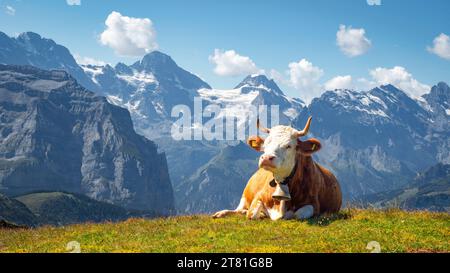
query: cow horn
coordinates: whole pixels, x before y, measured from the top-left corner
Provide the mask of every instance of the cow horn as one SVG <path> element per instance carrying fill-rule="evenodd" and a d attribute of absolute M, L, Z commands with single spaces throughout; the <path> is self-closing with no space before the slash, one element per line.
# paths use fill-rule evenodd
<path fill-rule="evenodd" d="M 304 136 L 308 133 L 310 126 L 312 118 L 313 117 L 309 117 L 303 130 L 299 131 L 296 132 L 298 138 L 299 137 Z"/>
<path fill-rule="evenodd" d="M 258 117 L 257 119 L 257 128 L 263 132 L 268 134 L 270 133 L 270 129 L 263 127 L 260 126 L 260 122 Z"/>

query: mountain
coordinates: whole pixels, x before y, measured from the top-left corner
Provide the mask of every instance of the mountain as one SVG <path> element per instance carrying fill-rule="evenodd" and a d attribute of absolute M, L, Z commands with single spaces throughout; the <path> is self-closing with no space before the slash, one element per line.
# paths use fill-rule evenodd
<path fill-rule="evenodd" d="M 428 136 L 430 140 L 439 144 L 435 147 L 437 153 L 436 157 L 439 162 L 450 164 L 450 124 L 449 120 L 450 114 L 450 88 L 445 82 L 441 82 L 434 86 L 433 86 L 430 92 L 422 96 L 420 103 L 430 112 L 432 122 L 428 124 L 433 133 Z"/>
<path fill-rule="evenodd" d="M 24 226 L 33 227 L 38 224 L 38 220 L 36 216 L 22 203 L 12 198 L 10 198 L 5 195 L 0 193 L 0 229 L 3 225 L 10 226 Z"/>
<path fill-rule="evenodd" d="M 227 146 L 221 150 L 219 154 L 215 156 L 206 164 L 198 169 L 190 178 L 178 185 L 175 189 L 176 205 L 180 213 L 209 213 L 227 208 L 232 210 L 238 205 L 243 191 L 250 177 L 258 169 L 258 153 L 245 144 L 241 142 L 235 146 Z"/>
<path fill-rule="evenodd" d="M 445 132 L 449 130 L 448 116 L 450 115 L 450 88 L 445 82 L 441 82 L 434 86 L 433 86 L 430 92 L 422 96 L 423 100 L 426 102 L 424 106 L 430 111 L 434 119 L 433 128 L 437 131 Z"/>
<path fill-rule="evenodd" d="M 84 194 L 93 199 L 107 202 L 133 209 L 156 211 L 162 213 L 170 212 L 173 208 L 173 197 L 172 188 L 168 173 L 165 155 L 157 152 L 156 145 L 144 137 L 135 133 L 128 110 L 107 103 L 106 98 L 96 95 L 79 85 L 77 81 L 64 71 L 48 71 L 26 66 L 0 65 L 0 191 L 11 197 L 39 191 L 62 191 Z"/>
<path fill-rule="evenodd" d="M 278 105 L 283 114 L 287 117 L 291 118 L 295 118 L 300 110 L 306 105 L 301 99 L 297 98 L 291 98 L 286 96 L 273 79 L 269 79 L 264 75 L 253 74 L 246 77 L 242 82 L 237 85 L 234 89 L 241 89 L 242 93 L 247 94 L 251 92 L 257 92 L 259 97 L 256 101 L 260 104 L 267 105 Z"/>
<path fill-rule="evenodd" d="M 86 88 L 95 91 L 96 86 L 86 75 L 81 67 L 77 63 L 68 49 L 62 45 L 56 44 L 53 40 L 44 38 L 38 34 L 33 32 L 25 32 L 16 37 L 11 37 L 0 31 L 0 64 L 29 65 L 47 70 L 56 69 L 65 70 L 81 84 Z"/>
<path fill-rule="evenodd" d="M 268 110 L 267 122 L 270 122 L 271 116 L 270 106 L 279 106 L 279 124 L 289 124 L 293 118 L 295 118 L 303 108 L 305 104 L 302 100 L 290 98 L 286 96 L 272 79 L 270 80 L 264 75 L 253 74 L 246 77 L 233 89 L 229 90 L 209 89 L 202 89 L 198 90 L 199 96 L 206 102 L 205 105 L 211 104 L 215 104 L 221 107 L 219 118 L 230 116 L 234 117 L 238 120 L 243 117 L 253 117 L 257 113 L 252 113 L 253 107 L 263 106 L 267 106 Z M 238 126 L 247 128 L 248 124 L 241 124 Z"/>
<path fill-rule="evenodd" d="M 392 85 L 381 86 L 368 91 L 335 90 L 326 92 L 319 98 L 315 98 L 293 123 L 296 127 L 301 128 L 305 123 L 308 116 L 313 115 L 313 120 L 310 131 L 313 136 L 319 138 L 323 144 L 323 149 L 317 155 L 318 161 L 333 170 L 341 182 L 345 199 L 350 200 L 357 196 L 398 188 L 410 181 L 418 171 L 438 162 L 446 162 L 449 158 L 448 140 L 450 132 L 446 130 L 440 131 L 438 135 L 434 127 L 438 122 L 430 108 L 436 98 L 433 94 L 435 89 L 448 95 L 448 85 L 442 83 L 438 86 L 434 86 L 430 94 L 418 100 L 412 99 L 401 90 Z M 430 107 L 423 107 L 428 98 Z M 448 123 L 449 117 L 440 115 Z"/>
<path fill-rule="evenodd" d="M 447 181 L 450 177 L 450 165 L 448 164 L 439 163 L 418 174 L 415 179 L 415 184 L 422 185 L 434 180 L 447 179 Z"/>
<path fill-rule="evenodd" d="M 450 165 L 440 163 L 431 167 L 424 172 L 419 174 L 414 180 L 405 187 L 391 191 L 383 192 L 367 196 L 363 198 L 366 205 L 385 208 L 386 207 L 399 207 L 403 209 L 416 210 L 414 209 L 437 211 L 445 211 L 450 212 Z"/>
<path fill-rule="evenodd" d="M 83 66 L 84 71 L 92 80 L 97 85 L 97 89 L 102 90 L 107 96 L 111 103 L 127 108 L 131 114 L 137 130 L 142 133 L 151 138 L 155 138 L 155 134 L 154 130 L 157 126 L 158 122 L 170 120 L 172 107 L 181 104 L 193 107 L 193 99 L 198 89 L 205 88 L 210 88 L 210 86 L 198 77 L 181 68 L 173 61 L 171 57 L 158 51 L 154 51 L 144 56 L 141 60 L 129 66 L 120 63 L 113 67 L 109 65 L 103 66 L 95 66 L 87 65 Z M 167 129 L 165 133 L 170 133 Z M 160 135 L 156 133 L 156 138 Z"/>

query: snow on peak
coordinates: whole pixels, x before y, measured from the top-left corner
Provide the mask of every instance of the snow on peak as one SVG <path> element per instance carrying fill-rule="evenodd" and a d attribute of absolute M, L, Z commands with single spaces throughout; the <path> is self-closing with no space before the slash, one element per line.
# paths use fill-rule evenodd
<path fill-rule="evenodd" d="M 242 121 L 246 122 L 245 121 L 245 117 L 252 117 L 252 108 L 259 95 L 259 91 L 253 91 L 246 93 L 242 92 L 241 88 L 227 90 L 209 89 L 203 88 L 198 90 L 198 93 L 202 99 L 206 101 L 211 104 L 218 105 L 220 106 L 220 113 L 215 116 L 215 118 L 233 117 L 237 118 L 238 123 L 239 121 L 238 127 L 243 126 Z"/>
<path fill-rule="evenodd" d="M 328 91 L 324 93 L 320 100 L 324 100 L 329 102 L 334 107 L 339 107 L 343 109 L 348 112 L 352 111 L 363 112 L 372 115 L 379 116 L 385 118 L 390 118 L 386 112 L 388 108 L 384 101 L 375 95 L 368 91 L 360 92 L 352 90 L 346 89 L 337 89 L 333 91 Z"/>
<path fill-rule="evenodd" d="M 98 76 L 103 74 L 104 73 L 103 68 L 104 70 L 104 66 L 88 65 L 81 65 L 81 67 L 85 73 L 85 74 L 89 76 L 94 83 L 98 85 L 99 83 L 97 79 Z"/>
<path fill-rule="evenodd" d="M 252 74 L 243 79 L 243 81 L 236 86 L 235 89 L 246 87 L 247 88 L 254 88 L 264 90 L 268 92 L 273 92 L 277 94 L 278 95 L 284 95 L 280 88 L 278 86 L 272 79 L 268 79 L 265 75 L 259 74 Z"/>

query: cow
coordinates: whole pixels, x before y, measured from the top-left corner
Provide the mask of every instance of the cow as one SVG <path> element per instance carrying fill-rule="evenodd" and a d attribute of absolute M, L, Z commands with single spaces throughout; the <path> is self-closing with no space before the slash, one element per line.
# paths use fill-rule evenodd
<path fill-rule="evenodd" d="M 335 213 L 340 210 L 342 203 L 342 195 L 339 183 L 336 178 L 331 172 L 314 161 L 311 155 L 321 149 L 321 142 L 313 137 L 304 141 L 299 139 L 308 133 L 312 118 L 309 117 L 304 129 L 300 131 L 288 126 L 278 125 L 270 129 L 261 127 L 257 119 L 257 128 L 268 135 L 266 139 L 256 136 L 250 136 L 247 142 L 253 149 L 263 153 L 259 159 L 259 168 L 249 180 L 245 188 L 238 206 L 235 210 L 224 210 L 214 213 L 212 218 L 219 218 L 232 214 L 245 214 L 250 219 L 258 219 L 268 217 L 273 220 L 284 219 L 305 219 L 327 213 Z"/>

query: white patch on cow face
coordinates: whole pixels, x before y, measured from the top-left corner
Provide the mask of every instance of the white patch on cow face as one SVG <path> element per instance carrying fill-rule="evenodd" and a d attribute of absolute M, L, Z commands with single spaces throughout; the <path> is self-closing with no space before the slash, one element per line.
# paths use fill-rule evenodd
<path fill-rule="evenodd" d="M 284 180 L 291 172 L 295 165 L 296 152 L 297 138 L 295 133 L 295 129 L 288 126 L 283 126 L 279 125 L 281 126 L 276 126 L 270 129 L 270 135 L 265 139 L 262 149 L 263 147 L 264 154 L 260 157 L 259 162 L 259 166 L 273 172 L 275 179 L 280 182 Z M 272 166 L 268 166 L 263 164 L 263 158 L 269 156 L 274 157 L 271 162 L 272 162 Z"/>

